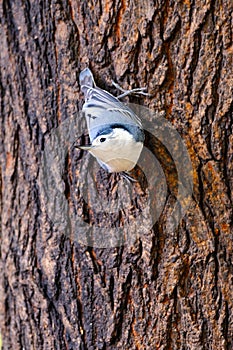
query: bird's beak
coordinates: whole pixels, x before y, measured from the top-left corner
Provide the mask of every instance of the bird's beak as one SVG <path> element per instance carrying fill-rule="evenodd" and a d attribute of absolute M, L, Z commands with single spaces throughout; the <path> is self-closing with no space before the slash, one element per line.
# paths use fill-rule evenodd
<path fill-rule="evenodd" d="M 93 148 L 93 145 L 89 144 L 90 145 L 81 146 L 77 146 L 76 144 L 75 148 L 79 148 L 80 149 L 89 151 L 89 150 Z"/>

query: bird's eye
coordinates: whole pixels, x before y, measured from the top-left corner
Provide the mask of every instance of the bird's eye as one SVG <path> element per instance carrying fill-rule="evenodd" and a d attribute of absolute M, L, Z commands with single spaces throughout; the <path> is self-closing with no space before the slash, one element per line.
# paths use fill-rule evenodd
<path fill-rule="evenodd" d="M 106 141 L 106 138 L 100 138 L 100 142 L 102 143 Z"/>

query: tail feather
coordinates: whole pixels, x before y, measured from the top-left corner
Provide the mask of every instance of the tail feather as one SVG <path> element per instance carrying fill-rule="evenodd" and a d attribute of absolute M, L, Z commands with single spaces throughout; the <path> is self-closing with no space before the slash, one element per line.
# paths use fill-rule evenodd
<path fill-rule="evenodd" d="M 79 76 L 79 80 L 82 92 L 83 92 L 85 96 L 88 89 L 96 86 L 92 73 L 89 68 L 85 68 L 80 74 Z"/>

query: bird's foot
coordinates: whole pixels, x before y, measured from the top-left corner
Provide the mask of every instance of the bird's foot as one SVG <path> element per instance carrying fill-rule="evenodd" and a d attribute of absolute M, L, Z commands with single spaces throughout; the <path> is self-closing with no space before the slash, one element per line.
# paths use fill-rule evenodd
<path fill-rule="evenodd" d="M 129 95 L 137 95 L 150 96 L 152 95 L 144 91 L 148 90 L 147 89 L 146 87 L 138 88 L 136 88 L 129 90 L 124 89 L 118 84 L 113 81 L 112 82 L 113 86 L 122 92 L 124 92 L 120 95 L 116 97 L 119 99 Z"/>
<path fill-rule="evenodd" d="M 135 182 L 139 182 L 131 176 L 130 176 L 128 172 L 122 172 L 119 174 L 121 174 L 124 179 L 125 179 L 130 183 Z"/>

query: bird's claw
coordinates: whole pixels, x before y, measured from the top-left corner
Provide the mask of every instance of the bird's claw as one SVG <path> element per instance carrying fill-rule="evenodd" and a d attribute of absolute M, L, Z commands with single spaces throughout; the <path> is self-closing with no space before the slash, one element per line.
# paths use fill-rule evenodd
<path fill-rule="evenodd" d="M 113 81 L 112 80 L 112 85 L 116 88 L 122 92 L 123 92 L 121 95 L 117 96 L 118 99 L 122 98 L 131 94 L 147 96 L 151 96 L 152 95 L 146 92 L 144 92 L 148 89 L 145 87 L 140 88 L 136 88 L 129 90 L 123 89 L 120 85 Z"/>
<path fill-rule="evenodd" d="M 130 183 L 135 182 L 139 182 L 137 180 L 130 176 L 128 172 L 121 172 L 122 177 L 128 181 Z"/>

